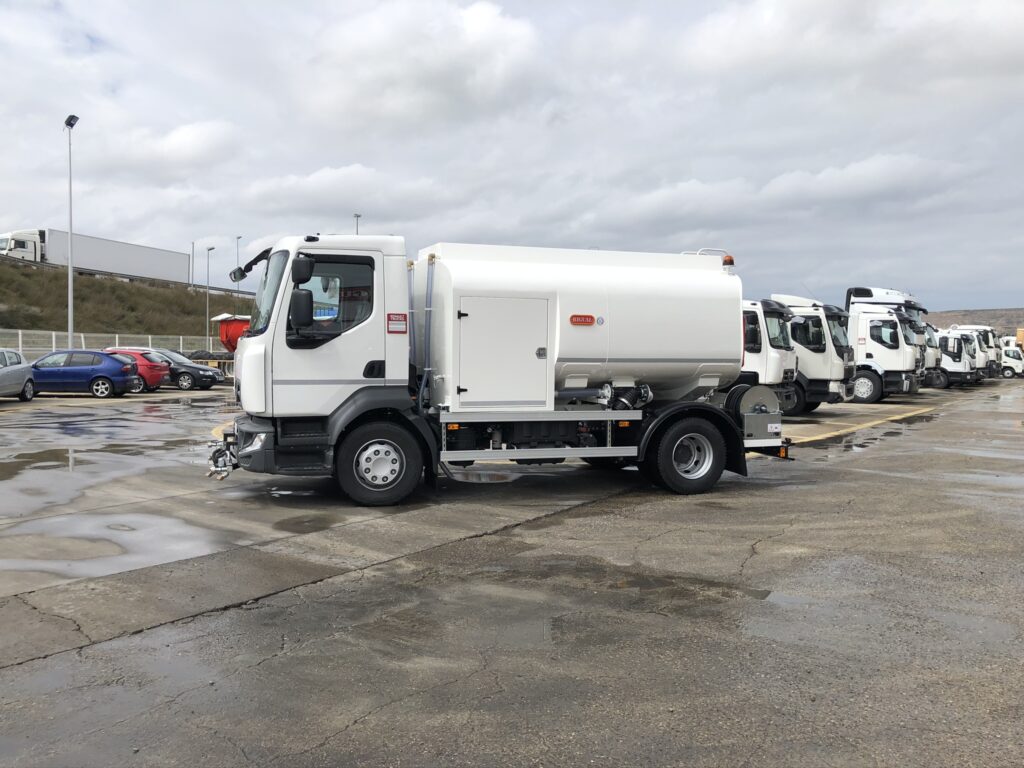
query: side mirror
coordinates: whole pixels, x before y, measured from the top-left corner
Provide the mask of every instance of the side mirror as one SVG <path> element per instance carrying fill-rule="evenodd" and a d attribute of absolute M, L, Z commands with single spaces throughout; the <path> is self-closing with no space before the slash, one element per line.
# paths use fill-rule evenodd
<path fill-rule="evenodd" d="M 292 261 L 291 270 L 291 277 L 293 284 L 300 285 L 307 283 L 312 277 L 315 264 L 314 260 L 307 257 L 299 257 Z"/>
<path fill-rule="evenodd" d="M 237 283 L 242 281 L 246 276 L 245 270 L 241 267 L 237 267 L 229 273 L 229 277 L 231 281 Z"/>
<path fill-rule="evenodd" d="M 311 291 L 306 289 L 293 289 L 290 302 L 289 317 L 291 327 L 298 332 L 310 329 L 313 324 L 313 295 Z"/>
<path fill-rule="evenodd" d="M 806 317 L 799 315 L 795 315 L 790 318 L 789 322 L 792 324 L 802 324 L 806 322 Z"/>

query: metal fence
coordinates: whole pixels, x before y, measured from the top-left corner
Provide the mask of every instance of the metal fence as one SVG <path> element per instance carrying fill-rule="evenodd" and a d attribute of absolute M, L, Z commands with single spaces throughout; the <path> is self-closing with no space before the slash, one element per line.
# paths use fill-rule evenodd
<path fill-rule="evenodd" d="M 75 333 L 73 347 L 85 349 L 103 349 L 109 347 L 134 346 L 167 348 L 187 353 L 200 350 L 221 352 L 225 350 L 218 337 L 145 334 L 107 333 Z M 28 361 L 33 361 L 50 352 L 67 348 L 67 332 L 63 331 L 0 329 L 0 347 L 18 350 Z"/>

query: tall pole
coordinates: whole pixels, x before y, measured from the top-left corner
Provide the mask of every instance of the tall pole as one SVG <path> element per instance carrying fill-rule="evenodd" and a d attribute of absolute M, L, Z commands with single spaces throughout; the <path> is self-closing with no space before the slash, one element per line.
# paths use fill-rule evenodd
<path fill-rule="evenodd" d="M 355 234 L 358 235 L 359 233 L 359 220 L 363 214 L 357 213 L 353 214 L 355 221 Z"/>
<path fill-rule="evenodd" d="M 68 321 L 67 334 L 67 345 L 69 349 L 74 347 L 74 318 L 73 261 L 73 221 L 72 198 L 72 150 L 71 133 L 79 118 L 74 115 L 69 115 L 65 121 L 68 137 L 68 247 L 67 262 L 68 270 L 67 293 L 67 317 Z"/>
<path fill-rule="evenodd" d="M 215 248 L 213 245 L 206 248 L 207 256 L 206 268 L 207 266 L 206 285 L 206 340 L 207 346 L 209 346 L 210 332 L 210 310 L 209 306 L 210 274 L 210 254 Z"/>
<path fill-rule="evenodd" d="M 242 237 L 240 234 L 236 238 L 236 268 L 240 266 L 239 251 L 239 242 Z"/>
<path fill-rule="evenodd" d="M 196 244 L 192 240 L 191 247 L 190 259 L 189 268 L 189 283 L 191 289 L 194 284 L 193 274 L 194 274 L 195 245 Z"/>

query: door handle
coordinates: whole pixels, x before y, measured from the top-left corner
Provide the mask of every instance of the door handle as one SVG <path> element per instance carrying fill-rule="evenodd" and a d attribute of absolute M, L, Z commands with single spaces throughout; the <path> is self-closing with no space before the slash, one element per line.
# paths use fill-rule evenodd
<path fill-rule="evenodd" d="M 539 347 L 536 351 L 536 357 L 539 359 L 547 359 L 547 351 L 546 347 Z"/>

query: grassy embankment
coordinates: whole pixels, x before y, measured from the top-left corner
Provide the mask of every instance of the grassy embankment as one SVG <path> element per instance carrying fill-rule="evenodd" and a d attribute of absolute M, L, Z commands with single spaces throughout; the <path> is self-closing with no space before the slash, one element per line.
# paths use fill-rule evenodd
<path fill-rule="evenodd" d="M 118 332 L 181 335 L 204 335 L 206 326 L 205 291 L 143 282 L 126 282 L 111 278 L 75 276 L 75 328 L 82 333 Z M 53 330 L 65 328 L 67 324 L 66 300 L 67 280 L 65 271 L 2 263 L 0 267 L 0 328 Z M 252 300 L 210 293 L 210 316 L 222 313 L 250 314 Z"/>

